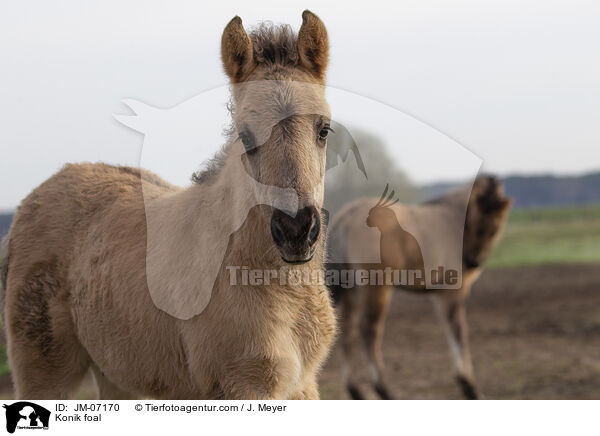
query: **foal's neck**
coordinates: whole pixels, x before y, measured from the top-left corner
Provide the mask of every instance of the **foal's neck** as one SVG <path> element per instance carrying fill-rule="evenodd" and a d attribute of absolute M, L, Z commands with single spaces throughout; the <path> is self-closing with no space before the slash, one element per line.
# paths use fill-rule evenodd
<path fill-rule="evenodd" d="M 190 198 L 197 198 L 199 202 L 198 219 L 194 220 L 195 227 L 194 232 L 210 232 L 227 244 L 227 257 L 230 262 L 238 262 L 240 266 L 269 267 L 279 258 L 274 255 L 276 251 L 271 239 L 269 228 L 269 223 L 265 221 L 264 205 L 257 205 L 250 177 L 240 163 L 240 157 L 230 153 L 226 158 L 223 166 L 213 180 L 189 188 L 193 194 Z M 196 225 L 202 221 L 202 228 Z"/>

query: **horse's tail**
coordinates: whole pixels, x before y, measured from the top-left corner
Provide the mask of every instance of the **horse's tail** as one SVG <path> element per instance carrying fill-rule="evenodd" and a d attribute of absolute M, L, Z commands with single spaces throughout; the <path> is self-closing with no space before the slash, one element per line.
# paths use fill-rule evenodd
<path fill-rule="evenodd" d="M 9 245 L 10 229 L 8 234 L 4 237 L 0 243 L 0 308 L 2 315 L 2 324 L 5 325 L 4 316 L 6 290 L 8 273 L 9 253 Z"/>

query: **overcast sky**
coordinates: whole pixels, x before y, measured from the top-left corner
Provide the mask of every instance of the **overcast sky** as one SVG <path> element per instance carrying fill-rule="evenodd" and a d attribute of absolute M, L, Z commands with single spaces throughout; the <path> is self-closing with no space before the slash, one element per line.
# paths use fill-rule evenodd
<path fill-rule="evenodd" d="M 453 138 L 483 159 L 484 169 L 504 175 L 514 173 L 576 174 L 600 168 L 600 5 L 593 1 L 455 1 L 341 2 L 342 6 L 322 1 L 291 1 L 210 2 L 211 10 L 197 2 L 103 1 L 91 6 L 75 0 L 46 2 L 2 1 L 0 10 L 0 209 L 12 209 L 28 192 L 67 162 L 94 161 L 138 165 L 143 137 L 115 121 L 112 114 L 128 112 L 120 100 L 134 98 L 164 109 L 226 84 L 219 57 L 219 42 L 224 25 L 238 13 L 247 27 L 265 19 L 300 27 L 302 9 L 309 8 L 321 17 L 329 30 L 331 49 L 329 85 L 398 110 Z M 431 170 L 408 170 L 410 176 L 417 184 L 458 177 L 447 160 L 433 164 Z M 403 152 L 409 144 L 390 144 L 390 154 L 401 164 L 407 160 Z M 365 126 L 385 133 L 397 127 L 385 117 L 380 126 Z M 208 156 L 221 145 L 213 142 L 200 145 Z M 225 109 L 215 104 L 215 113 Z"/>

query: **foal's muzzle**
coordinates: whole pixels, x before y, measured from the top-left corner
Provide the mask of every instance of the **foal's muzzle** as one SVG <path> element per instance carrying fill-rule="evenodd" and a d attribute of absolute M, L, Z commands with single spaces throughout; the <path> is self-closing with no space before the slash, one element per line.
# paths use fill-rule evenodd
<path fill-rule="evenodd" d="M 273 240 L 280 252 L 282 259 L 289 263 L 303 263 L 309 261 L 312 257 L 314 253 L 315 245 L 318 239 L 321 225 L 319 211 L 313 206 L 308 206 L 299 210 L 294 218 L 279 209 L 275 209 L 271 218 L 271 233 Z"/>

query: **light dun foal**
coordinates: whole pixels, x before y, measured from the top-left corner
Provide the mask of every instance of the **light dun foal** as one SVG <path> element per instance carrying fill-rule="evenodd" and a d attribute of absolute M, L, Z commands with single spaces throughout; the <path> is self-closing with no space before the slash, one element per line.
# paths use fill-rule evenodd
<path fill-rule="evenodd" d="M 327 289 L 320 285 L 293 286 L 276 282 L 262 286 L 231 285 L 227 266 L 243 266 L 264 270 L 287 268 L 316 270 L 323 268 L 323 236 L 320 213 L 323 199 L 326 140 L 330 122 L 323 88 L 328 57 L 328 38 L 324 25 L 317 16 L 306 10 L 298 36 L 287 26 L 262 26 L 248 35 L 237 16 L 226 26 L 222 38 L 222 60 L 233 87 L 233 123 L 230 139 L 205 172 L 195 175 L 193 185 L 185 190 L 174 187 L 148 172 L 99 164 L 68 165 L 33 191 L 20 206 L 9 234 L 2 246 L 1 274 L 9 357 L 17 398 L 67 398 L 91 367 L 102 399 L 146 397 L 182 399 L 319 399 L 316 377 L 335 335 L 335 320 Z M 165 240 L 182 251 L 166 260 L 177 266 L 165 280 L 189 288 L 203 270 L 202 260 L 211 254 L 210 236 L 228 238 L 229 244 L 213 288 L 209 304 L 200 314 L 183 321 L 156 308 L 149 294 L 146 272 L 147 227 L 144 202 L 171 219 L 158 226 Z M 291 215 L 255 199 L 246 185 L 248 174 L 263 185 L 294 189 L 297 194 L 297 211 Z M 233 214 L 249 210 L 246 220 L 232 236 L 227 232 Z M 253 130 L 263 120 L 277 120 L 265 138 Z M 306 98 L 324 110 L 312 115 L 298 108 L 307 106 Z M 272 86 L 242 87 L 252 81 L 272 82 Z M 300 93 L 294 83 L 317 84 Z M 235 171 L 242 159 L 242 173 Z"/>

